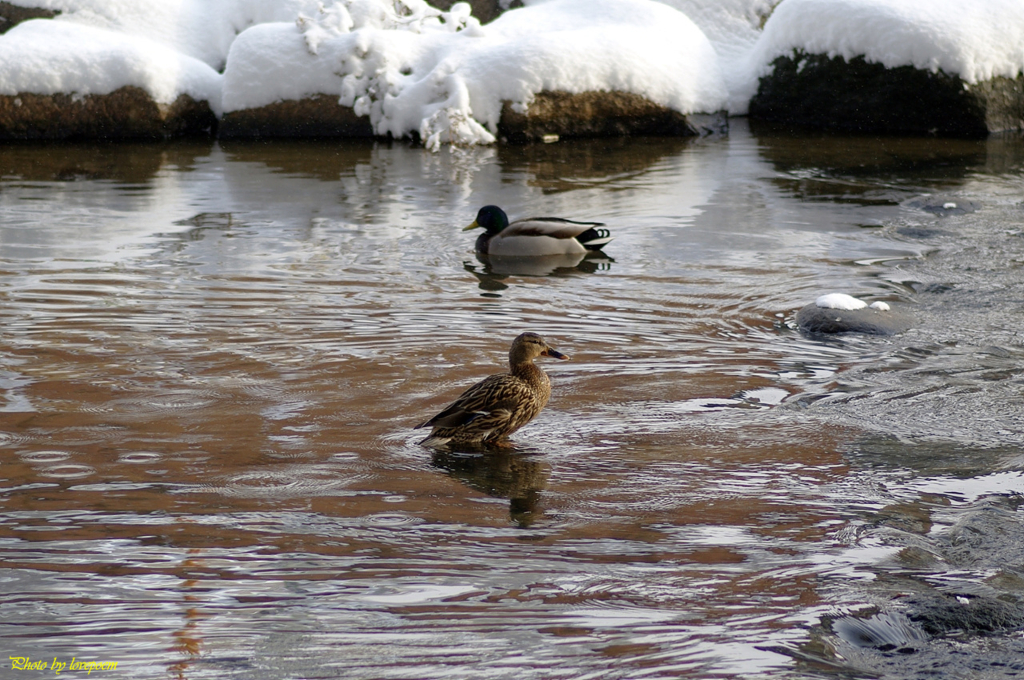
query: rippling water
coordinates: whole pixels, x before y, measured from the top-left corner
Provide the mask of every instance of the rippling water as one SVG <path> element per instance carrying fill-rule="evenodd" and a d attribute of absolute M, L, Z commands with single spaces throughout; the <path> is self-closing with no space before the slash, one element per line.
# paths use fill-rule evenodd
<path fill-rule="evenodd" d="M 847 677 L 850 672 L 895 677 L 1001 677 L 1024 672 L 1024 338 L 1024 144 L 1018 136 L 982 142 L 801 136 L 735 122 L 729 138 L 623 140 L 428 152 L 399 143 L 321 143 L 0 147 L 0 633 L 11 656 L 118 662 L 117 677 L 246 678 L 480 678 Z M 555 390 L 546 412 L 516 435 L 514 449 L 486 454 L 427 451 L 412 428 L 481 376 L 501 370 L 512 336 L 536 330 L 574 361 L 546 364 Z M 550 214 L 605 221 L 616 237 L 603 258 L 551 263 L 480 262 L 462 228 L 485 202 L 504 206 L 512 216 Z M 833 290 L 886 301 L 915 315 L 914 328 L 896 337 L 811 338 L 795 331 L 795 309 Z"/>

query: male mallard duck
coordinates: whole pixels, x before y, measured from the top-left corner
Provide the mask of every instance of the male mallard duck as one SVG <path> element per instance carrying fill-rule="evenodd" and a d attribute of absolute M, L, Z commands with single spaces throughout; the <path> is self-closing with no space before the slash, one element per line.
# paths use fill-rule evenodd
<path fill-rule="evenodd" d="M 475 222 L 464 228 L 464 232 L 481 226 L 486 231 L 477 238 L 475 247 L 478 252 L 487 255 L 529 257 L 559 255 L 597 251 L 613 239 L 602 223 L 584 222 L 552 217 L 535 217 L 509 222 L 506 214 L 500 207 L 489 205 L 479 209 Z"/>
<path fill-rule="evenodd" d="M 537 416 L 549 400 L 551 388 L 548 376 L 533 363 L 533 359 L 540 356 L 569 359 L 551 347 L 538 334 L 528 332 L 520 335 L 513 341 L 509 354 L 510 372 L 492 375 L 470 387 L 452 404 L 429 420 L 420 424 L 416 428 L 432 426 L 431 434 L 420 443 L 429 446 L 441 446 L 449 442 L 464 444 L 496 444 Z"/>

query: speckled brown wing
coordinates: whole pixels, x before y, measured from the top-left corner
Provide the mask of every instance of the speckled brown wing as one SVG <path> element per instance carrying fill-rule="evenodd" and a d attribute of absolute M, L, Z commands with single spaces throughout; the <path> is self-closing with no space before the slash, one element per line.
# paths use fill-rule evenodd
<path fill-rule="evenodd" d="M 429 420 L 417 426 L 419 428 L 431 426 L 433 430 L 427 440 L 449 439 L 458 442 L 495 441 L 512 433 L 537 415 L 547 402 L 550 395 L 550 387 L 546 380 L 541 385 L 534 385 L 510 373 L 491 376 L 467 389 L 455 402 Z"/>

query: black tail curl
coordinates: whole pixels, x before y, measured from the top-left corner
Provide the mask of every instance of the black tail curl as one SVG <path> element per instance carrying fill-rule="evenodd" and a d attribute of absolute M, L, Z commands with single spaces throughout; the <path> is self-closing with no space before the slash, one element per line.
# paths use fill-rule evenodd
<path fill-rule="evenodd" d="M 602 249 L 612 238 L 608 229 L 595 227 L 587 230 L 576 237 L 581 244 L 589 250 L 598 251 Z"/>

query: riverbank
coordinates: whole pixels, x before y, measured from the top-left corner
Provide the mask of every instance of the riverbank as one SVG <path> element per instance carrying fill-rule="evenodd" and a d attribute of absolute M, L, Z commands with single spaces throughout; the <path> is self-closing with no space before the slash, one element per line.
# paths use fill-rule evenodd
<path fill-rule="evenodd" d="M 7 0 L 0 9 L 0 140 L 155 139 L 188 136 L 248 138 L 293 137 L 406 137 L 427 146 L 539 141 L 596 136 L 726 134 L 729 117 L 738 115 L 840 131 L 975 137 L 1024 127 L 1024 7 L 1009 0 L 985 0 L 962 9 L 954 0 L 923 4 L 917 0 L 738 0 L 709 4 L 694 0 L 554 0 L 514 6 L 496 0 L 431 6 L 421 0 L 342 0 L 324 5 L 312 0 L 227 0 L 214 4 L 188 0 L 177 3 L 79 0 Z"/>

